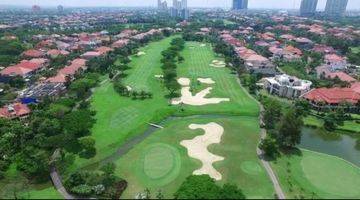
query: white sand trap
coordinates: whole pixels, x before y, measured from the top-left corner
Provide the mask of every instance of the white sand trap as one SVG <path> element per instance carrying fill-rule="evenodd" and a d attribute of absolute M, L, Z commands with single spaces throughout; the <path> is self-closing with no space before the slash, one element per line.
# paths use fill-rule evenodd
<path fill-rule="evenodd" d="M 156 75 L 153 77 L 158 78 L 163 78 L 165 76 L 161 75 Z"/>
<path fill-rule="evenodd" d="M 201 91 L 194 96 L 192 94 L 190 90 L 190 79 L 186 78 L 180 78 L 179 77 L 178 82 L 182 87 L 181 92 L 181 96 L 182 97 L 173 99 L 171 103 L 174 105 L 178 105 L 182 103 L 188 105 L 199 106 L 211 104 L 216 104 L 220 103 L 224 101 L 230 101 L 230 99 L 228 98 L 204 98 L 211 92 L 212 88 L 213 87 L 209 87 Z"/>
<path fill-rule="evenodd" d="M 190 79 L 186 78 L 180 78 L 179 77 L 178 82 L 181 86 L 189 86 L 190 84 Z"/>
<path fill-rule="evenodd" d="M 213 84 L 216 82 L 214 81 L 210 78 L 199 78 L 197 79 L 200 83 L 209 84 Z"/>
<path fill-rule="evenodd" d="M 200 47 L 205 47 L 207 45 L 205 44 L 200 44 Z"/>
<path fill-rule="evenodd" d="M 222 68 L 226 67 L 226 63 L 223 61 L 215 60 L 214 59 L 210 65 L 211 67 Z"/>
<path fill-rule="evenodd" d="M 142 51 L 141 51 L 137 53 L 137 57 L 138 56 L 146 55 L 146 53 Z"/>
<path fill-rule="evenodd" d="M 212 178 L 216 180 L 222 180 L 222 175 L 211 165 L 215 162 L 224 160 L 224 157 L 218 156 L 213 154 L 208 151 L 207 147 L 212 144 L 217 144 L 221 142 L 221 138 L 224 131 L 223 127 L 216 123 L 212 122 L 204 125 L 196 124 L 192 124 L 188 127 L 193 130 L 198 129 L 202 129 L 205 131 L 205 135 L 197 136 L 191 140 L 184 140 L 179 143 L 188 150 L 188 155 L 193 158 L 200 160 L 202 163 L 202 168 L 198 169 L 193 172 L 194 175 L 199 175 L 208 174 Z"/>
<path fill-rule="evenodd" d="M 132 91 L 132 87 L 128 86 L 126 86 L 126 87 L 128 91 Z"/>

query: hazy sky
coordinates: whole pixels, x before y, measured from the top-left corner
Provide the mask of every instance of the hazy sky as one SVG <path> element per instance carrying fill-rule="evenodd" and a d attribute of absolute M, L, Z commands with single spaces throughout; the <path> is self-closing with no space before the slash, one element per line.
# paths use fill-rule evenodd
<path fill-rule="evenodd" d="M 158 0 L 0 0 L 0 4 L 7 5 L 29 5 L 37 4 L 41 6 L 55 6 L 60 4 L 66 6 L 156 6 Z M 299 8 L 301 0 L 249 0 L 249 8 Z M 231 7 L 232 0 L 188 0 L 188 5 L 191 7 Z M 349 0 L 348 9 L 360 9 L 360 0 Z M 323 10 L 325 6 L 326 0 L 319 0 L 318 9 Z M 170 6 L 172 1 L 173 0 L 167 0 Z"/>

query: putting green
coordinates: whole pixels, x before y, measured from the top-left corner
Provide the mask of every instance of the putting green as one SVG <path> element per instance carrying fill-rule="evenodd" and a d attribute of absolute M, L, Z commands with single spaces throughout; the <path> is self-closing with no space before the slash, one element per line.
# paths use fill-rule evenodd
<path fill-rule="evenodd" d="M 143 168 L 144 173 L 151 179 L 160 179 L 172 174 L 176 174 L 177 175 L 180 168 L 180 161 L 181 163 L 180 156 L 178 150 L 174 148 L 169 145 L 157 143 L 147 147 L 143 153 L 143 160 L 141 160 Z"/>
<path fill-rule="evenodd" d="M 242 171 L 248 174 L 253 175 L 257 175 L 262 173 L 263 171 L 262 167 L 256 162 L 252 161 L 246 161 L 241 163 L 241 167 Z"/>
<path fill-rule="evenodd" d="M 284 155 L 275 162 L 272 162 L 272 166 L 279 178 L 280 183 L 285 193 L 287 198 L 294 199 L 302 198 L 303 199 L 349 199 L 360 199 L 360 169 L 354 165 L 340 158 L 303 149 L 298 154 Z"/>
<path fill-rule="evenodd" d="M 302 169 L 307 179 L 318 189 L 331 194 L 344 196 L 352 198 L 360 198 L 360 169 L 352 165 L 347 162 L 336 157 L 314 153 L 310 155 L 304 157 L 301 162 Z"/>

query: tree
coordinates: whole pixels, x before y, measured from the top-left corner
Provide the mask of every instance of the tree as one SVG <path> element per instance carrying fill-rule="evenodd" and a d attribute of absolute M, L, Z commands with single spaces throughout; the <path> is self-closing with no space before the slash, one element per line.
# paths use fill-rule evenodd
<path fill-rule="evenodd" d="M 180 187 L 174 195 L 175 199 L 245 199 L 245 196 L 239 188 L 235 185 L 230 184 L 226 184 L 222 187 L 218 186 L 215 182 L 215 180 L 211 178 L 207 175 L 201 175 L 197 176 L 192 174 L 191 176 L 187 177 Z"/>
<path fill-rule="evenodd" d="M 324 122 L 323 126 L 325 130 L 332 132 L 332 131 L 336 130 L 336 129 L 338 125 L 336 114 L 333 112 L 331 112 L 327 114 L 324 118 Z"/>
<path fill-rule="evenodd" d="M 297 101 L 296 99 L 294 106 L 295 112 L 297 116 L 301 116 L 305 117 L 309 115 L 311 110 L 311 106 L 309 102 L 303 99 L 298 99 Z"/>
<path fill-rule="evenodd" d="M 83 150 L 80 154 L 81 157 L 89 158 L 95 156 L 96 152 L 95 145 L 95 140 L 92 138 L 88 136 L 89 137 L 83 137 L 78 139 L 81 146 Z"/>
<path fill-rule="evenodd" d="M 265 113 L 264 111 L 264 122 L 267 129 L 271 129 L 275 128 L 275 124 L 280 120 L 281 116 L 281 111 L 282 107 L 280 103 L 277 100 L 269 99 L 264 102 Z"/>
<path fill-rule="evenodd" d="M 264 151 L 266 157 L 273 159 L 277 157 L 279 154 L 277 141 L 269 136 L 267 136 L 264 140 L 263 139 L 259 145 L 259 148 Z"/>
<path fill-rule="evenodd" d="M 221 192 L 221 188 L 217 185 L 215 183 L 214 179 L 211 178 L 207 175 L 203 175 L 197 176 L 193 175 L 186 178 L 186 179 L 181 185 L 177 191 L 174 195 L 175 199 L 218 199 L 219 197 L 219 193 Z"/>
<path fill-rule="evenodd" d="M 303 125 L 303 121 L 301 116 L 297 116 L 296 113 L 293 108 L 290 108 L 281 119 L 280 122 L 278 130 L 278 140 L 282 148 L 283 147 L 288 148 L 292 148 L 299 144 L 301 140 L 301 129 Z"/>
<path fill-rule="evenodd" d="M 224 184 L 220 192 L 220 198 L 225 199 L 245 199 L 245 195 L 243 194 L 241 189 L 239 189 L 236 185 L 230 184 Z"/>

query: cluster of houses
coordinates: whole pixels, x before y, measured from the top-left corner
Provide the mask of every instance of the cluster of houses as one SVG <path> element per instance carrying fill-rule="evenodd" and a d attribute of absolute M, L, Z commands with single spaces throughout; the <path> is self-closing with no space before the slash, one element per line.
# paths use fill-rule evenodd
<path fill-rule="evenodd" d="M 31 111 L 26 104 L 39 102 L 43 97 L 48 96 L 55 98 L 62 94 L 66 91 L 66 83 L 73 81 L 76 74 L 81 73 L 87 69 L 87 61 L 96 57 L 104 56 L 116 48 L 121 48 L 125 46 L 132 40 L 142 40 L 150 36 L 161 33 L 163 29 L 152 29 L 142 34 L 135 30 L 125 30 L 112 38 L 107 31 L 103 31 L 89 34 L 88 33 L 72 34 L 71 36 L 49 35 L 37 35 L 32 38 L 39 41 L 35 48 L 26 51 L 21 55 L 24 59 L 18 64 L 7 67 L 0 71 L 1 77 L 1 81 L 5 82 L 17 75 L 25 79 L 29 79 L 40 71 L 49 69 L 50 60 L 60 56 L 68 56 L 72 52 L 83 52 L 79 58 L 75 58 L 66 66 L 58 70 L 55 76 L 47 78 L 40 78 L 36 83 L 30 84 L 24 90 L 19 92 L 18 98 L 15 102 L 0 108 L 0 117 L 11 118 L 9 119 L 26 117 Z M 114 37 L 115 42 L 112 41 Z"/>
<path fill-rule="evenodd" d="M 250 72 L 261 73 L 266 77 L 261 80 L 259 84 L 271 94 L 292 99 L 299 98 L 305 98 L 315 106 L 337 106 L 342 103 L 347 102 L 357 106 L 360 100 L 360 83 L 353 77 L 347 73 L 349 64 L 346 58 L 340 55 L 333 47 L 322 44 L 318 44 L 305 37 L 300 37 L 287 33 L 294 29 L 302 29 L 319 36 L 329 35 L 341 39 L 351 40 L 360 37 L 360 31 L 353 27 L 347 27 L 341 28 L 337 27 L 331 28 L 326 28 L 322 21 L 313 21 L 313 24 L 303 23 L 306 19 L 298 17 L 278 16 L 271 19 L 276 22 L 281 23 L 289 18 L 292 22 L 289 26 L 280 24 L 272 27 L 265 27 L 265 32 L 254 32 L 252 27 L 240 27 L 236 30 L 230 31 L 222 31 L 220 36 L 222 40 L 233 47 L 239 58 L 243 60 L 246 67 Z M 323 55 L 324 59 L 322 64 L 314 69 L 318 79 L 339 79 L 344 82 L 348 83 L 349 87 L 341 88 L 337 87 L 331 88 L 318 88 L 312 89 L 312 82 L 307 80 L 302 80 L 296 77 L 278 73 L 275 69 L 274 61 L 294 62 L 302 60 L 305 50 L 319 53 Z M 271 56 L 267 57 L 260 55 L 254 50 L 247 48 L 246 42 L 252 42 L 255 47 L 267 49 Z M 253 20 L 244 17 L 245 20 Z M 309 72 L 310 68 L 305 70 Z"/>

